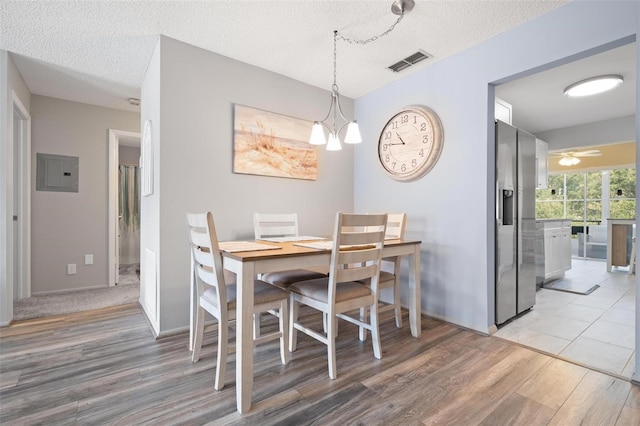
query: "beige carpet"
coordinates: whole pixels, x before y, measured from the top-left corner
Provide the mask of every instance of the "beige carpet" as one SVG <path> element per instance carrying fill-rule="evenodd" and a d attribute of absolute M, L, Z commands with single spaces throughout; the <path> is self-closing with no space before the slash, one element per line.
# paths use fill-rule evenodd
<path fill-rule="evenodd" d="M 24 299 L 14 300 L 14 321 L 58 315 L 138 302 L 140 295 L 139 277 L 137 276 L 135 267 L 122 267 L 118 286 L 111 287 L 38 295 Z"/>

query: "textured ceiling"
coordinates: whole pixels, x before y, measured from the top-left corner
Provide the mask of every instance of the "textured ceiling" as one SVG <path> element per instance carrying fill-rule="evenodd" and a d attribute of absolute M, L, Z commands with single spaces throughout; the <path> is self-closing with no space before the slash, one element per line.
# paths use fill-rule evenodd
<path fill-rule="evenodd" d="M 142 79 L 159 35 L 164 35 L 328 90 L 332 82 L 333 29 L 350 38 L 365 39 L 386 31 L 398 17 L 390 12 L 392 0 L 328 1 L 4 1 L 0 2 L 0 48 L 9 51 L 32 93 L 91 104 L 136 111 L 126 100 L 130 97 L 139 97 Z M 357 97 L 523 23 L 562 5 L 568 1 L 499 1 L 483 0 L 459 1 L 417 0 L 415 7 L 390 34 L 366 45 L 338 43 L 338 84 L 343 95 Z M 385 68 L 420 49 L 434 56 L 403 72 L 393 73 Z"/>

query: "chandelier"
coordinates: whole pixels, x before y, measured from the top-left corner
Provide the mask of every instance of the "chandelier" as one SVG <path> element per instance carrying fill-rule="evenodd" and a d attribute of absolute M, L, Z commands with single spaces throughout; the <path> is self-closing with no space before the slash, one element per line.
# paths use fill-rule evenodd
<path fill-rule="evenodd" d="M 337 40 L 339 38 L 350 43 L 366 44 L 376 40 L 380 37 L 384 36 L 391 32 L 404 16 L 405 12 L 410 12 L 414 6 L 414 0 L 396 0 L 392 5 L 391 9 L 394 14 L 399 16 L 394 24 L 385 32 L 365 40 L 356 40 L 350 39 L 338 34 L 337 29 L 333 33 L 333 83 L 331 87 L 331 101 L 328 113 L 322 121 L 315 121 L 312 127 L 309 143 L 313 145 L 326 145 L 327 151 L 336 151 L 342 149 L 340 138 L 340 134 L 345 127 L 347 128 L 344 140 L 346 144 L 354 144 L 361 143 L 362 139 L 358 125 L 356 120 L 348 120 L 345 116 L 340 105 L 340 95 L 337 83 Z M 325 137 L 324 128 L 329 132 L 328 138 Z"/>

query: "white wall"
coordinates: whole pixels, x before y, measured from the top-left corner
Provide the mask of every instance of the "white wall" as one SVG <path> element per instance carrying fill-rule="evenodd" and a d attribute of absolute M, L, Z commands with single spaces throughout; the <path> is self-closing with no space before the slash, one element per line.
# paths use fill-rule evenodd
<path fill-rule="evenodd" d="M 13 252 L 13 223 L 12 218 L 14 209 L 13 204 L 13 156 L 15 155 L 13 147 L 13 92 L 29 113 L 30 107 L 30 93 L 23 79 L 8 52 L 0 50 L 0 173 L 2 185 L 0 187 L 0 215 L 0 325 L 7 325 L 13 317 Z"/>
<path fill-rule="evenodd" d="M 566 62 L 568 57 L 575 59 L 609 48 L 634 40 L 638 29 L 638 2 L 617 2 L 575 1 L 457 55 L 428 67 L 356 100 L 356 114 L 365 140 L 377 140 L 380 130 L 388 118 L 401 107 L 413 104 L 422 104 L 432 107 L 439 115 L 444 125 L 444 147 L 439 161 L 433 170 L 419 181 L 410 183 L 398 183 L 386 177 L 377 162 L 376 147 L 370 144 L 358 146 L 355 153 L 355 206 L 357 210 L 368 211 L 392 208 L 408 213 L 408 237 L 422 239 L 422 309 L 424 313 L 485 333 L 490 332 L 494 323 L 494 178 L 495 162 L 493 114 L 493 83 L 501 83 Z"/>
<path fill-rule="evenodd" d="M 141 105 L 141 123 L 149 120 L 152 124 L 154 191 L 151 195 L 143 196 L 140 204 L 141 218 L 140 241 L 141 251 L 140 260 L 141 269 L 140 278 L 141 285 L 140 290 L 140 302 L 156 335 L 160 334 L 157 270 L 157 263 L 156 258 L 160 248 L 160 180 L 159 176 L 160 152 L 160 147 L 163 136 L 160 132 L 161 125 L 160 112 L 161 86 L 160 82 L 161 52 L 159 41 L 156 45 L 145 75 L 141 89 L 141 99 L 145 99 Z M 148 173 L 142 168 L 142 174 Z"/>
<path fill-rule="evenodd" d="M 32 128 L 32 183 L 36 178 L 36 153 L 54 154 L 79 157 L 79 193 L 65 192 L 37 191 L 32 184 L 32 294 L 108 286 L 108 237 L 107 233 L 108 201 L 108 129 L 115 129 L 136 132 L 140 132 L 140 114 L 36 95 L 32 95 L 31 104 Z M 77 264 L 77 275 L 66 275 L 66 265 L 71 263 Z M 84 265 L 84 254 L 94 254 L 94 265 Z"/>
<path fill-rule="evenodd" d="M 253 212 L 298 212 L 300 232 L 304 234 L 331 234 L 336 211 L 353 211 L 353 148 L 348 146 L 342 151 L 330 153 L 319 147 L 318 180 L 312 181 L 236 174 L 232 173 L 233 107 L 236 103 L 308 120 L 325 117 L 330 101 L 330 92 L 161 36 L 159 43 L 160 47 L 153 56 L 143 83 L 142 120 L 153 119 L 154 125 L 156 175 L 154 196 L 142 200 L 142 272 L 145 268 L 145 246 L 157 253 L 159 265 L 158 286 L 159 315 L 156 333 L 164 334 L 188 326 L 189 288 L 189 257 L 186 227 L 186 212 L 213 211 L 220 240 L 253 238 Z M 353 102 L 344 97 L 342 106 L 347 116 L 352 116 Z M 160 82 L 160 97 L 152 93 Z M 156 223 L 147 217 L 159 219 Z"/>
<path fill-rule="evenodd" d="M 558 150 L 570 148 L 619 143 L 630 142 L 635 140 L 635 115 L 630 116 L 601 121 L 575 126 L 551 130 L 537 133 L 535 136 L 549 143 L 549 150 Z"/>

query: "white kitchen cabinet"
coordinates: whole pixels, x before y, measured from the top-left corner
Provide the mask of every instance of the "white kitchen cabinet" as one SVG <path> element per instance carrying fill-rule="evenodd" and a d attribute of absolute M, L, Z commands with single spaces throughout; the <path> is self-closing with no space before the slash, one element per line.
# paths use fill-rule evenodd
<path fill-rule="evenodd" d="M 495 98 L 495 113 L 494 115 L 496 119 L 511 125 L 512 123 L 512 105 L 499 98 Z"/>
<path fill-rule="evenodd" d="M 563 272 L 560 255 L 561 249 L 561 228 L 544 228 L 544 235 L 545 271 L 545 281 L 549 280 L 554 277 L 561 276 Z"/>
<path fill-rule="evenodd" d="M 548 143 L 536 138 L 536 188 L 542 189 L 547 188 L 548 174 Z"/>
<path fill-rule="evenodd" d="M 540 228 L 543 234 L 544 249 L 544 283 L 557 278 L 561 278 L 567 270 L 571 269 L 571 220 L 544 220 L 544 226 Z"/>

